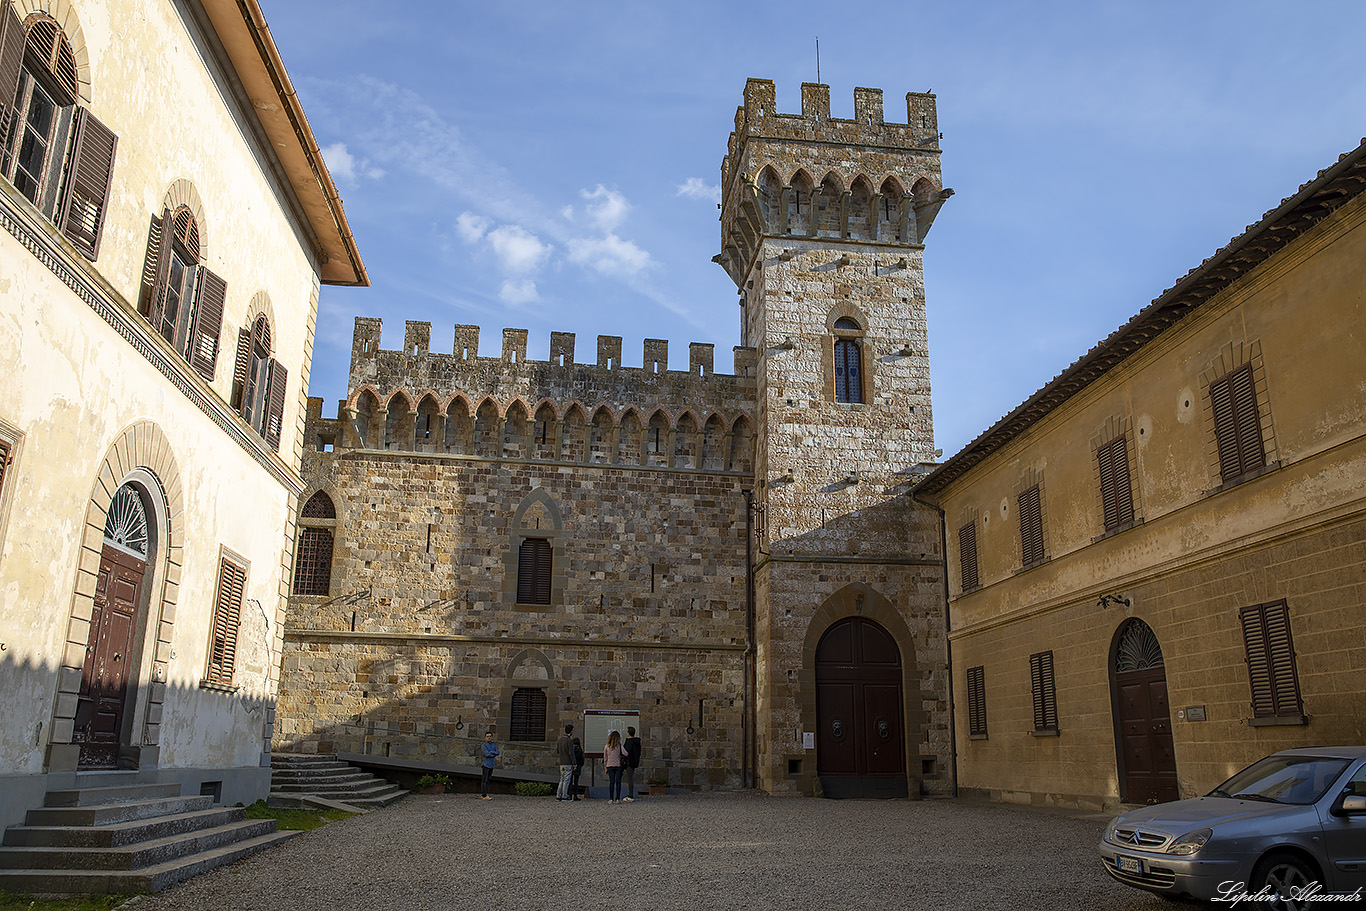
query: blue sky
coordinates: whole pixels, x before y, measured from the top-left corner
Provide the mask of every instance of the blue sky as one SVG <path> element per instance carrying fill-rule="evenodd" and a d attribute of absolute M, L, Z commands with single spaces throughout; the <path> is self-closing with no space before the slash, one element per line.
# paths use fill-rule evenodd
<path fill-rule="evenodd" d="M 393 6 L 355 0 L 262 0 L 265 13 L 343 199 L 373 286 L 323 289 L 310 393 L 326 398 L 325 415 L 344 397 L 354 316 L 383 317 L 383 347 L 401 348 L 404 320 L 430 320 L 435 351 L 450 351 L 453 324 L 481 325 L 481 355 L 498 354 L 504 326 L 529 329 L 529 358 L 546 358 L 551 330 L 577 332 L 576 361 L 595 361 L 597 334 L 621 335 L 625 366 L 640 365 L 644 338 L 669 339 L 671 368 L 687 369 L 689 341 L 715 343 L 717 371 L 729 372 L 740 318 L 734 286 L 711 258 L 720 249 L 715 192 L 720 164 L 747 76 L 776 81 L 779 112 L 800 112 L 800 83 L 816 80 L 815 38 L 820 37 L 820 79 L 831 86 L 833 116 L 851 116 L 854 86 L 882 88 L 888 119 L 904 121 L 907 90 L 937 94 L 945 185 L 957 191 L 937 218 L 925 252 L 937 447 L 954 453 L 1366 134 L 1366 3 L 1194 2 L 758 3 L 476 3 L 417 0 Z"/>

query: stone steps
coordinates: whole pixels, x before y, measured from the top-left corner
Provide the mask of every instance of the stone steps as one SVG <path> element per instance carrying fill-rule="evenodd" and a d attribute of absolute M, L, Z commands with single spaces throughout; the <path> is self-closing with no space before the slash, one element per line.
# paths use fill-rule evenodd
<path fill-rule="evenodd" d="M 322 801 L 340 803 L 361 811 L 387 806 L 407 795 L 407 791 L 383 779 L 362 771 L 330 755 L 273 754 L 270 805 L 284 807 L 310 806 L 310 798 L 318 798 Z"/>
<path fill-rule="evenodd" d="M 298 832 L 276 832 L 274 820 L 247 820 L 243 808 L 214 808 L 210 796 L 178 797 L 178 785 L 138 785 L 132 772 L 123 780 L 103 775 L 98 785 L 48 792 L 44 807 L 28 811 L 25 824 L 7 829 L 0 847 L 0 890 L 47 893 L 99 893 L 156 891 L 222 864 L 229 863 L 287 839 Z"/>

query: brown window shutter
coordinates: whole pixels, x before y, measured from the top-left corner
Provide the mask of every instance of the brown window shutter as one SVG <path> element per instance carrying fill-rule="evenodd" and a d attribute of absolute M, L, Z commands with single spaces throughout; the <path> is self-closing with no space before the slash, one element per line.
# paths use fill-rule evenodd
<path fill-rule="evenodd" d="M 1254 717 L 1296 716 L 1303 713 L 1287 605 L 1284 601 L 1244 608 L 1240 613 L 1240 622 L 1243 629 Z"/>
<path fill-rule="evenodd" d="M 513 741 L 544 741 L 546 737 L 545 725 L 547 701 L 545 691 L 538 688 L 518 688 L 513 693 L 512 700 L 509 739 Z"/>
<path fill-rule="evenodd" d="M 294 595 L 325 596 L 330 593 L 330 576 L 334 544 L 334 537 L 331 528 L 303 527 L 300 532 L 295 564 L 293 591 Z"/>
<path fill-rule="evenodd" d="M 1101 491 L 1105 530 L 1109 532 L 1132 525 L 1134 517 L 1131 480 L 1127 452 L 1127 436 L 1122 437 L 1098 449 L 1097 456 L 1101 481 Z"/>
<path fill-rule="evenodd" d="M 550 542 L 546 539 L 528 538 L 522 541 L 519 547 L 519 554 L 517 588 L 517 602 L 525 604 L 551 604 L 551 575 L 553 552 Z"/>
<path fill-rule="evenodd" d="M 153 216 L 143 273 L 143 290 L 146 295 L 146 307 L 140 307 L 154 328 L 159 330 L 162 318 L 169 277 L 171 253 L 170 211 L 166 210 L 161 218 Z"/>
<path fill-rule="evenodd" d="M 75 138 L 67 175 L 59 205 L 57 223 L 63 233 L 82 254 L 92 261 L 96 260 L 106 215 L 118 137 L 84 108 L 77 108 L 75 115 Z"/>
<path fill-rule="evenodd" d="M 1033 702 L 1034 727 L 1036 731 L 1049 731 L 1057 729 L 1056 691 L 1054 678 L 1053 655 L 1051 651 L 1031 655 L 1030 659 Z"/>
<path fill-rule="evenodd" d="M 977 588 L 979 584 L 978 571 L 978 559 L 975 526 L 975 521 L 960 527 L 958 535 L 959 542 L 960 574 L 962 592 Z"/>
<path fill-rule="evenodd" d="M 1017 499 L 1021 534 L 1022 562 L 1024 566 L 1031 566 L 1044 560 L 1044 551 L 1039 487 L 1035 485 L 1019 495 Z"/>
<path fill-rule="evenodd" d="M 1220 460 L 1221 479 L 1226 483 L 1265 465 L 1265 454 L 1262 440 L 1259 411 L 1256 400 L 1255 383 L 1251 365 L 1246 365 L 1210 385 L 1210 393 Z"/>
<path fill-rule="evenodd" d="M 263 437 L 271 448 L 278 451 L 280 443 L 287 384 L 287 370 L 277 361 L 270 359 L 267 388 L 268 392 L 266 420 L 263 429 Z"/>
<path fill-rule="evenodd" d="M 246 388 L 250 364 L 251 342 L 251 333 L 246 329 L 239 329 L 230 406 L 246 419 L 245 409 L 246 405 Z"/>
<path fill-rule="evenodd" d="M 225 684 L 231 684 L 235 665 L 235 652 L 246 576 L 243 568 L 225 558 L 221 562 L 213 621 L 208 672 L 207 677 L 210 681 Z"/>
<path fill-rule="evenodd" d="M 18 117 L 13 105 L 18 89 L 26 41 L 26 32 L 10 0 L 4 0 L 0 13 L 0 148 L 6 147 L 10 128 Z"/>
<path fill-rule="evenodd" d="M 11 456 L 11 449 L 10 444 L 6 441 L 0 439 L 0 495 L 3 495 L 5 478 L 9 467 Z"/>
<path fill-rule="evenodd" d="M 207 382 L 212 382 L 215 375 L 222 321 L 226 295 L 226 284 L 223 279 L 206 268 L 200 267 L 198 281 L 193 345 L 191 351 L 191 365 Z"/>
<path fill-rule="evenodd" d="M 984 681 L 984 666 L 976 666 L 967 670 L 969 721 L 969 730 L 970 736 L 987 736 L 986 709 Z"/>

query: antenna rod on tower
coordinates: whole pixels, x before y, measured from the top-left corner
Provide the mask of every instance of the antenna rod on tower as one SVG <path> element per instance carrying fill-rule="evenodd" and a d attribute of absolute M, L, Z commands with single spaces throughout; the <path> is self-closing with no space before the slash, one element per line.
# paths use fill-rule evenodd
<path fill-rule="evenodd" d="M 820 84 L 820 74 L 819 51 L 819 38 L 817 35 L 815 40 L 816 54 L 817 84 Z"/>

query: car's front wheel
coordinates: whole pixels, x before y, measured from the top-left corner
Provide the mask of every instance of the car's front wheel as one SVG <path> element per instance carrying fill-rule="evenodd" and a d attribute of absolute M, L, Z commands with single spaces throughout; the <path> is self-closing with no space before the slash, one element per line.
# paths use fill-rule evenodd
<path fill-rule="evenodd" d="M 1249 891 L 1256 892 L 1266 885 L 1281 898 L 1267 906 L 1277 911 L 1299 911 L 1310 906 L 1307 887 L 1318 879 L 1317 873 L 1302 859 L 1292 854 L 1276 853 L 1263 858 L 1254 869 Z"/>

